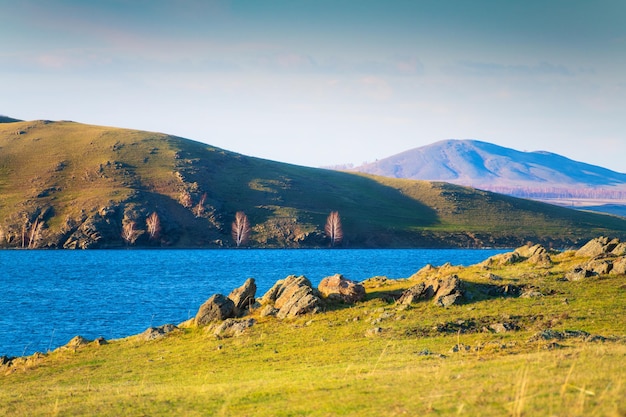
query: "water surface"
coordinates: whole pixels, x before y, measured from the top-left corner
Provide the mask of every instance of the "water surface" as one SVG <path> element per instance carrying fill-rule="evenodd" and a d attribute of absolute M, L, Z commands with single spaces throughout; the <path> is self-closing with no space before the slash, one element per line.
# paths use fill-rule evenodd
<path fill-rule="evenodd" d="M 0 293 L 0 355 L 16 356 L 48 351 L 65 344 L 77 334 L 93 340 L 101 336 L 108 340 L 139 333 L 148 327 L 171 323 L 177 324 L 194 316 L 199 306 L 214 293 L 227 294 L 250 277 L 256 278 L 257 296 L 261 296 L 278 280 L 290 275 L 305 275 L 315 286 L 326 276 L 340 273 L 352 280 L 360 281 L 375 276 L 394 278 L 407 278 L 427 264 L 440 265 L 449 262 L 455 265 L 469 265 L 477 263 L 504 250 L 468 249 L 440 249 L 344 250 L 304 249 L 290 250 L 246 249 L 222 250 L 138 250 L 40 251 L 10 250 L 0 251 L 0 281 L 3 287 Z"/>

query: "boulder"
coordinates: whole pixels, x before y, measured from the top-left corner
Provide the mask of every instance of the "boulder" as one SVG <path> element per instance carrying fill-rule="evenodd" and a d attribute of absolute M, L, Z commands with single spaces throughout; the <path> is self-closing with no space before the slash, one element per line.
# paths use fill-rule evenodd
<path fill-rule="evenodd" d="M 521 256 L 517 251 L 510 252 L 496 255 L 495 255 L 478 264 L 479 266 L 486 267 L 497 265 L 498 266 L 511 265 L 525 260 L 525 258 Z"/>
<path fill-rule="evenodd" d="M 611 271 L 610 270 L 610 274 L 621 275 L 622 275 L 626 274 L 626 256 L 622 256 L 618 258 L 616 258 L 613 262 L 613 267 Z"/>
<path fill-rule="evenodd" d="M 283 280 L 279 280 L 261 299 L 261 304 L 273 304 L 274 308 L 278 310 L 276 316 L 280 318 L 292 317 L 309 313 L 314 313 L 319 311 L 321 306 L 321 300 L 317 293 L 313 288 L 309 280 L 303 276 L 297 277 L 292 275 Z"/>
<path fill-rule="evenodd" d="M 73 338 L 65 345 L 61 348 L 74 349 L 76 349 L 82 346 L 84 346 L 92 342 L 91 341 L 91 340 L 85 338 L 79 335 L 78 335 Z"/>
<path fill-rule="evenodd" d="M 446 307 L 450 305 L 457 304 L 461 301 L 462 297 L 461 282 L 457 275 L 452 275 L 444 279 L 438 281 L 439 286 L 435 293 L 434 300 L 435 298 L 435 304 L 442 307 Z"/>
<path fill-rule="evenodd" d="M 531 258 L 536 255 L 543 254 L 547 254 L 547 251 L 541 244 L 531 245 L 527 245 L 517 248 L 514 252 L 525 258 Z"/>
<path fill-rule="evenodd" d="M 591 259 L 583 268 L 591 271 L 596 274 L 601 275 L 606 275 L 611 271 L 613 267 L 613 263 L 612 259 L 606 258 L 600 258 L 596 259 Z"/>
<path fill-rule="evenodd" d="M 205 325 L 215 321 L 222 320 L 235 317 L 235 306 L 232 300 L 221 294 L 215 294 L 206 301 L 199 309 L 195 317 L 195 321 L 196 325 Z"/>
<path fill-rule="evenodd" d="M 178 329 L 178 327 L 174 325 L 170 324 L 166 324 L 161 326 L 155 327 L 150 327 L 140 335 L 146 341 L 159 339 L 172 332 Z"/>
<path fill-rule="evenodd" d="M 611 239 L 607 237 L 601 236 L 603 237 L 594 238 L 588 242 L 576 252 L 576 256 L 583 257 L 594 257 L 599 255 L 604 254 L 610 253 L 617 248 L 620 243 L 619 239 Z"/>
<path fill-rule="evenodd" d="M 404 291 L 399 299 L 398 299 L 397 303 L 403 305 L 407 305 L 415 303 L 420 300 L 426 298 L 426 284 L 423 282 L 415 285 L 411 287 Z"/>
<path fill-rule="evenodd" d="M 620 242 L 611 252 L 613 255 L 618 256 L 625 256 L 626 254 L 626 242 Z"/>
<path fill-rule="evenodd" d="M 233 337 L 241 336 L 247 329 L 253 326 L 257 322 L 253 319 L 238 320 L 234 319 L 227 319 L 217 326 L 213 332 L 215 336 L 220 338 Z"/>
<path fill-rule="evenodd" d="M 457 304 L 461 301 L 463 294 L 459 277 L 455 274 L 442 279 L 432 278 L 416 285 L 406 290 L 402 295 L 398 301 L 399 304 L 407 305 L 422 299 L 433 299 L 435 304 L 439 306 L 446 307 L 450 305 Z"/>
<path fill-rule="evenodd" d="M 595 273 L 585 268 L 581 267 L 578 267 L 573 270 L 565 274 L 565 279 L 568 281 L 578 281 L 598 275 Z"/>
<path fill-rule="evenodd" d="M 364 300 L 366 293 L 363 285 L 354 281 L 347 279 L 340 274 L 337 274 L 323 279 L 318 286 L 318 290 L 322 296 L 332 300 L 335 300 L 350 304 Z"/>
<path fill-rule="evenodd" d="M 254 278 L 248 278 L 242 286 L 232 291 L 228 296 L 229 299 L 233 301 L 236 315 L 242 315 L 244 311 L 248 310 L 255 302 L 255 296 L 257 288 Z"/>
<path fill-rule="evenodd" d="M 528 262 L 535 265 L 535 266 L 543 268 L 548 268 L 552 267 L 553 263 L 551 258 L 547 251 L 545 252 L 538 252 L 533 254 L 527 261 Z"/>

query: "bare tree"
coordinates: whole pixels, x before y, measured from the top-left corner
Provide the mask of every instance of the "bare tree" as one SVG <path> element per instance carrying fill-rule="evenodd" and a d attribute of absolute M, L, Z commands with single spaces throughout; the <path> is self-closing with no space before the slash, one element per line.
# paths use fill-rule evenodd
<path fill-rule="evenodd" d="M 153 240 L 158 239 L 161 229 L 160 220 L 156 212 L 153 212 L 146 220 L 147 229 L 150 239 Z"/>
<path fill-rule="evenodd" d="M 182 191 L 179 195 L 179 201 L 181 205 L 186 208 L 189 208 L 193 206 L 191 195 L 186 191 Z"/>
<path fill-rule="evenodd" d="M 343 237 L 343 233 L 342 228 L 340 214 L 336 211 L 331 211 L 326 221 L 325 230 L 327 236 L 330 240 L 331 246 L 334 246 L 342 241 Z"/>
<path fill-rule="evenodd" d="M 39 219 L 36 219 L 34 224 L 30 225 L 30 231 L 28 247 L 30 249 L 37 248 L 41 239 L 41 231 L 43 226 L 43 222 L 40 222 Z"/>
<path fill-rule="evenodd" d="M 123 225 L 122 229 L 122 233 L 121 235 L 124 240 L 129 244 L 133 245 L 141 233 L 141 231 L 137 230 L 135 221 L 129 221 Z"/>
<path fill-rule="evenodd" d="M 243 244 L 247 242 L 250 232 L 250 227 L 248 219 L 244 212 L 238 211 L 235 216 L 235 219 L 232 224 L 232 235 L 233 239 L 238 247 Z"/>
<path fill-rule="evenodd" d="M 206 193 L 204 193 L 201 198 L 197 205 L 194 207 L 193 211 L 196 217 L 201 217 L 205 210 L 204 205 L 207 197 Z"/>

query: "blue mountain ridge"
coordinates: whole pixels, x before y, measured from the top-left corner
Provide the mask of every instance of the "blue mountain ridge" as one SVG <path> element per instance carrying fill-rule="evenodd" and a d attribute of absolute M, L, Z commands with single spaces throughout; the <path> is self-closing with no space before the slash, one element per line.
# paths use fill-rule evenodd
<path fill-rule="evenodd" d="M 601 167 L 573 160 L 557 154 L 543 151 L 524 152 L 477 140 L 459 140 L 451 139 L 416 148 L 370 163 L 353 168 L 355 171 L 391 177 L 439 181 L 443 181 L 480 188 L 509 187 L 543 188 L 547 187 L 558 188 L 585 187 L 589 188 L 616 187 L 622 188 L 626 186 L 626 174 L 620 173 Z"/>

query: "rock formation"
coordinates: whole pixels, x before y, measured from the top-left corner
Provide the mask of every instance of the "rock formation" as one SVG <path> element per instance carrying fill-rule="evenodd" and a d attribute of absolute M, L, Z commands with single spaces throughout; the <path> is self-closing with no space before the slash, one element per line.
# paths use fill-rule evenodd
<path fill-rule="evenodd" d="M 195 321 L 196 325 L 206 325 L 212 322 L 235 317 L 235 306 L 232 300 L 221 294 L 215 294 L 208 299 L 199 309 L 195 317 Z"/>
<path fill-rule="evenodd" d="M 312 287 L 311 283 L 306 277 L 302 276 L 297 277 L 292 275 L 282 280 L 277 281 L 275 285 L 264 295 L 260 301 L 262 305 L 268 304 L 272 305 L 277 311 L 276 316 L 279 318 L 284 318 L 297 316 L 309 313 L 314 313 L 319 311 L 321 307 L 321 300 L 317 293 Z"/>
<path fill-rule="evenodd" d="M 248 278 L 242 286 L 232 291 L 227 297 L 234 302 L 235 314 L 239 316 L 244 314 L 255 302 L 255 296 L 257 288 L 254 278 Z"/>
<path fill-rule="evenodd" d="M 458 276 L 455 274 L 442 279 L 432 278 L 411 287 L 404 292 L 398 301 L 399 304 L 408 305 L 423 299 L 433 299 L 435 304 L 439 306 L 446 307 L 458 303 L 462 300 L 463 294 L 461 286 L 461 282 Z"/>
<path fill-rule="evenodd" d="M 350 304 L 364 300 L 366 293 L 363 285 L 354 281 L 347 279 L 342 274 L 337 274 L 323 279 L 318 286 L 318 290 L 322 296 L 331 300 L 335 300 Z"/>

